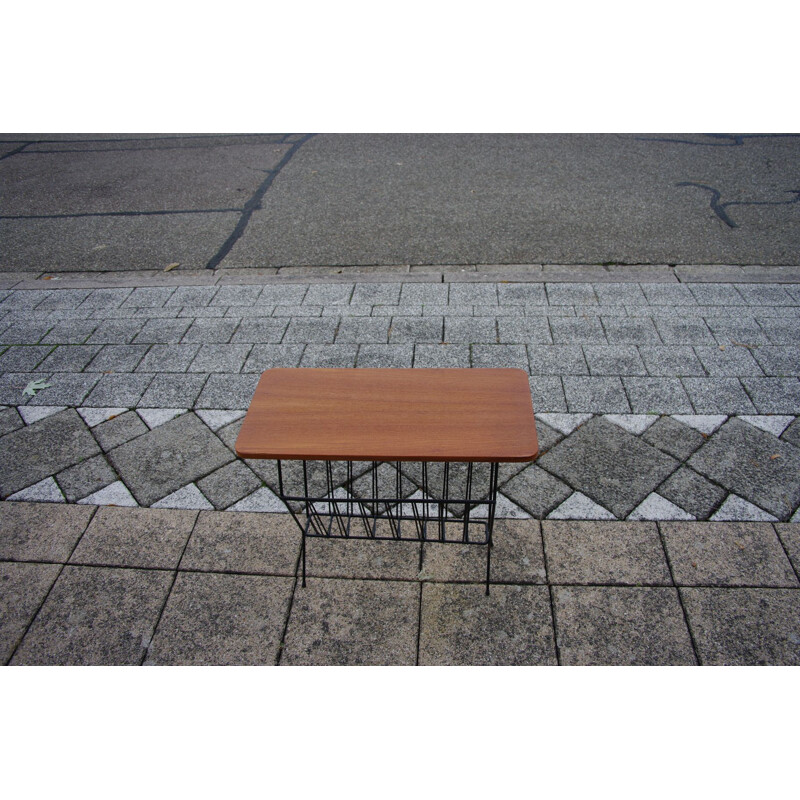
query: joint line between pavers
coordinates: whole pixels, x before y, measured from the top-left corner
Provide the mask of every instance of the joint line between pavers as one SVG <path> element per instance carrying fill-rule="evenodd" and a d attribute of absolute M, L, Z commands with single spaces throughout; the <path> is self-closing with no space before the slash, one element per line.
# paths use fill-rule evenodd
<path fill-rule="evenodd" d="M 779 534 L 777 528 L 775 527 L 775 523 L 771 523 L 776 536 L 797 579 L 800 585 L 800 571 L 795 566 L 784 543 L 782 538 Z"/>
<path fill-rule="evenodd" d="M 545 573 L 545 579 L 548 589 L 551 614 L 551 620 L 555 653 L 557 665 L 562 666 L 562 661 L 558 639 L 558 631 L 553 589 L 553 585 L 550 580 L 548 560 L 546 548 L 542 520 L 537 521 L 539 529 Z"/>
<path fill-rule="evenodd" d="M 295 596 L 298 589 L 300 578 L 300 566 L 302 555 L 302 549 L 297 554 L 294 570 L 294 577 L 292 590 L 290 595 L 280 639 L 274 665 L 280 666 L 281 661 L 285 647 L 286 638 L 293 608 Z"/>

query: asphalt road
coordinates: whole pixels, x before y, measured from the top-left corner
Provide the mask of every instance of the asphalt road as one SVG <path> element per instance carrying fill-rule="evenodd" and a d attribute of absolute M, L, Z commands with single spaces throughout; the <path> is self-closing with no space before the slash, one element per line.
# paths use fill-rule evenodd
<path fill-rule="evenodd" d="M 0 134 L 0 269 L 19 271 L 159 269 L 178 261 L 182 268 L 222 267 L 435 264 L 740 264 L 795 265 L 800 264 L 800 135 L 607 134 L 601 135 L 353 135 L 349 134 L 199 135 L 46 135 Z"/>

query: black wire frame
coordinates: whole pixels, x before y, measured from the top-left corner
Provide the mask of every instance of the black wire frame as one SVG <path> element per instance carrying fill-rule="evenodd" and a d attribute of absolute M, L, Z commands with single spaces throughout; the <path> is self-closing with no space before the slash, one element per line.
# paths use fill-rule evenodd
<path fill-rule="evenodd" d="M 467 462 L 463 497 L 451 496 L 450 462 L 443 462 L 442 491 L 431 495 L 427 461 L 421 463 L 421 498 L 402 497 L 400 462 L 395 462 L 396 481 L 394 497 L 379 496 L 378 469 L 380 462 L 372 462 L 371 496 L 367 498 L 353 497 L 337 498 L 331 461 L 324 462 L 325 480 L 325 494 L 317 496 L 309 492 L 308 461 L 302 461 L 302 492 L 296 493 L 286 492 L 282 463 L 279 459 L 277 465 L 279 495 L 301 531 L 302 587 L 306 586 L 306 538 L 370 539 L 376 541 L 410 541 L 486 545 L 487 551 L 485 593 L 489 594 L 492 540 L 497 498 L 499 463 L 489 463 L 488 491 L 479 497 L 475 496 L 474 462 Z M 353 462 L 347 461 L 346 486 L 353 485 Z M 478 505 L 487 507 L 486 515 L 475 516 L 473 509 Z M 294 504 L 301 504 L 303 519 L 294 508 Z M 461 534 L 454 537 L 449 533 L 457 527 Z"/>

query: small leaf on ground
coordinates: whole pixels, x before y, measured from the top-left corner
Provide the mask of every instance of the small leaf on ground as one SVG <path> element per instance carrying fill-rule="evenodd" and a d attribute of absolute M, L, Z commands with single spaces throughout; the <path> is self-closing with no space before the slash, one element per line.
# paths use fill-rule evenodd
<path fill-rule="evenodd" d="M 29 382 L 23 391 L 23 395 L 35 396 L 37 391 L 50 387 L 52 384 L 48 383 L 43 379 L 37 379 L 37 380 Z"/>

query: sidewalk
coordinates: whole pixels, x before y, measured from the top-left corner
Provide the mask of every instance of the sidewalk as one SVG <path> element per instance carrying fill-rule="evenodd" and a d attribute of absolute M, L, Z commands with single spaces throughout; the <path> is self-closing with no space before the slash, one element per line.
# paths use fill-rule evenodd
<path fill-rule="evenodd" d="M 800 663 L 800 324 L 800 270 L 793 268 L 522 266 L 497 268 L 306 269 L 149 273 L 0 276 L 0 479 L 3 660 L 12 663 L 468 663 Z M 509 465 L 501 471 L 492 595 L 482 595 L 483 551 L 402 543 L 310 542 L 308 588 L 296 586 L 300 536 L 275 496 L 275 471 L 262 463 L 237 460 L 232 447 L 260 371 L 273 366 L 521 367 L 530 373 L 542 455 L 534 465 Z M 22 392 L 35 379 L 50 384 L 31 397 Z M 412 472 L 402 469 L 408 496 L 417 490 Z"/>

